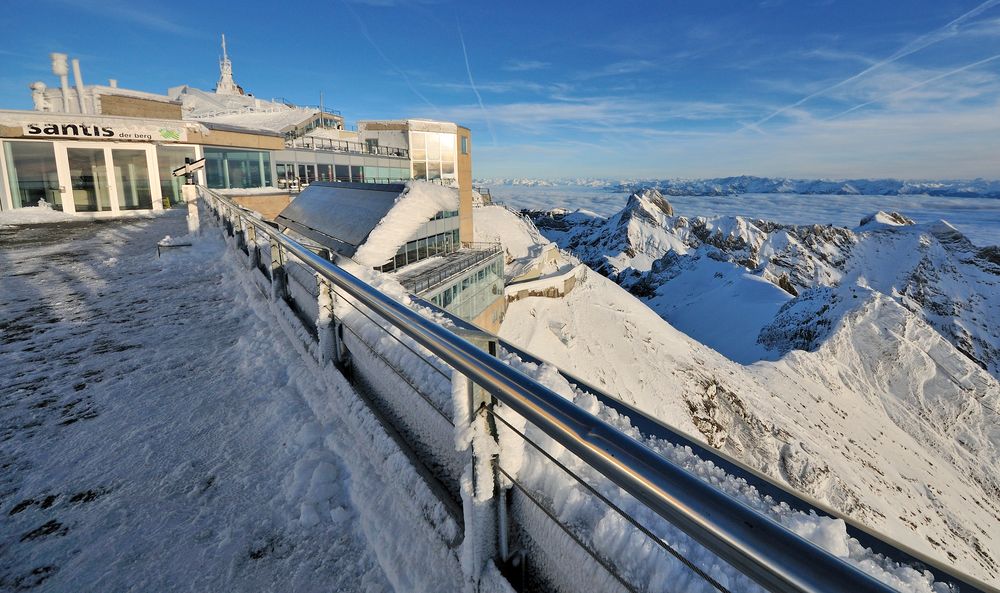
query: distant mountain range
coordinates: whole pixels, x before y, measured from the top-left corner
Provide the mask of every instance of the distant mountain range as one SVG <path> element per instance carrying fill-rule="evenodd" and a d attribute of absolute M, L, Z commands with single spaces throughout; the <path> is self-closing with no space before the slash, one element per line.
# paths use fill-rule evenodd
<path fill-rule="evenodd" d="M 553 187 L 568 186 L 596 187 L 613 191 L 632 192 L 642 188 L 655 188 L 665 195 L 688 195 L 711 196 L 734 195 L 753 193 L 770 194 L 778 193 L 799 194 L 854 195 L 916 195 L 1000 198 L 1000 181 L 983 179 L 924 181 L 889 179 L 858 179 L 842 180 L 773 178 L 752 176 L 737 176 L 709 179 L 641 179 L 619 180 L 580 178 L 550 180 L 521 178 L 482 179 L 476 182 L 483 185 L 508 185 Z"/>

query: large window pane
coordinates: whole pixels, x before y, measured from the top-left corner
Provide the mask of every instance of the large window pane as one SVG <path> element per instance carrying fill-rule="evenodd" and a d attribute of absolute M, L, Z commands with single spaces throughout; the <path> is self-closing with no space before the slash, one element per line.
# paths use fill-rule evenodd
<path fill-rule="evenodd" d="M 270 155 L 263 151 L 249 151 L 231 150 L 216 148 L 205 148 L 207 182 L 210 188 L 251 188 L 271 186 Z"/>
<path fill-rule="evenodd" d="M 414 162 L 413 165 L 414 170 L 413 173 L 413 179 L 427 179 L 427 168 L 426 163 L 420 162 Z"/>
<path fill-rule="evenodd" d="M 126 210 L 152 209 L 152 196 L 145 150 L 114 149 L 111 154 L 117 187 L 119 209 Z"/>
<path fill-rule="evenodd" d="M 157 157 L 161 189 L 165 207 L 184 205 L 181 186 L 186 182 L 185 177 L 173 177 L 172 171 L 184 165 L 186 157 L 195 161 L 195 151 L 193 147 L 157 146 Z"/>
<path fill-rule="evenodd" d="M 107 211 L 111 209 L 108 182 L 103 149 L 67 148 L 67 154 L 69 165 L 71 181 L 71 189 L 76 211 L 81 212 Z"/>
<path fill-rule="evenodd" d="M 44 200 L 55 209 L 63 210 L 55 161 L 53 144 L 49 142 L 5 142 L 6 163 L 11 191 L 11 198 L 14 208 L 37 206 L 40 200 Z"/>

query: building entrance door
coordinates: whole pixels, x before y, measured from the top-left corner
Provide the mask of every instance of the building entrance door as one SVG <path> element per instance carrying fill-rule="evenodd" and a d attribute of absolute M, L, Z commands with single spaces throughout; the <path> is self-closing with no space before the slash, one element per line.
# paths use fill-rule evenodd
<path fill-rule="evenodd" d="M 66 212 L 116 213 L 128 210 L 159 210 L 163 208 L 158 166 L 154 146 L 134 143 L 55 142 L 55 154 L 64 208 Z"/>
<path fill-rule="evenodd" d="M 66 153 L 69 171 L 69 179 L 66 185 L 69 189 L 76 212 L 95 212 L 111 210 L 110 190 L 104 150 L 88 148 L 66 148 Z"/>

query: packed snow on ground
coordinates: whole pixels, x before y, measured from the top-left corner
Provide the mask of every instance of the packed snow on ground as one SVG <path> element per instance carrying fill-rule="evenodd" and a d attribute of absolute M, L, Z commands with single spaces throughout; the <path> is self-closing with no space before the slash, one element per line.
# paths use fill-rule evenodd
<path fill-rule="evenodd" d="M 920 223 L 946 220 L 960 230 L 977 246 L 1000 245 L 1000 199 L 981 197 L 944 197 L 919 195 L 889 196 L 854 195 L 750 194 L 709 196 L 671 195 L 669 199 L 677 211 L 688 216 L 744 216 L 798 225 L 829 224 L 851 228 L 862 218 L 878 210 L 902 212 Z M 604 216 L 610 216 L 619 211 L 630 193 L 602 188 L 568 185 L 555 187 L 512 185 L 490 185 L 495 200 L 501 200 L 516 209 L 548 210 L 558 208 L 574 211 L 580 209 L 592 211 Z"/>
<path fill-rule="evenodd" d="M 42 200 L 41 205 L 10 210 L 0 211 L 0 225 L 34 224 L 74 220 L 78 217 L 54 209 Z"/>
<path fill-rule="evenodd" d="M 344 380 L 315 366 L 279 328 L 264 296 L 244 280 L 249 272 L 226 254 L 219 235 L 206 234 L 191 247 L 173 249 L 156 258 L 156 243 L 165 236 L 181 237 L 186 232 L 184 218 L 172 213 L 157 219 L 20 228 L 0 235 L 0 370 L 4 420 L 0 454 L 5 469 L 0 478 L 0 589 L 140 591 L 222 590 L 371 591 L 457 590 L 462 585 L 458 557 L 425 522 L 436 503 Z"/>
<path fill-rule="evenodd" d="M 397 199 L 393 207 L 371 232 L 365 241 L 358 249 L 354 256 L 355 261 L 366 266 L 379 266 L 393 257 L 399 248 L 411 239 L 420 226 L 430 220 L 440 211 L 452 211 L 458 209 L 458 190 L 425 181 L 410 181 L 406 182 L 406 188 Z"/>

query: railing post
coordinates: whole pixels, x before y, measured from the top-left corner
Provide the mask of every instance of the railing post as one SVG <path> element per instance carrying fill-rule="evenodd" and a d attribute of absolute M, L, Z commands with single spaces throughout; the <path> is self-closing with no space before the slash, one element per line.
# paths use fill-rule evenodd
<path fill-rule="evenodd" d="M 465 523 L 465 537 L 463 541 L 462 564 L 470 591 L 477 591 L 487 563 L 494 562 L 499 566 L 509 559 L 509 530 L 507 519 L 506 497 L 502 491 L 497 469 L 499 454 L 498 435 L 494 419 L 485 410 L 497 403 L 491 394 L 467 377 L 461 376 L 461 384 L 456 384 L 454 397 L 465 401 L 455 401 L 457 441 L 460 450 L 469 451 L 469 461 L 462 482 L 462 494 Z M 497 343 L 494 336 L 476 331 L 457 331 L 460 335 L 494 357 L 497 353 Z"/>
<path fill-rule="evenodd" d="M 270 266 L 271 284 L 271 298 L 276 301 L 285 299 L 287 295 L 287 282 L 281 245 L 271 236 L 270 241 L 271 262 Z"/>
<path fill-rule="evenodd" d="M 259 267 L 260 254 L 257 243 L 257 234 L 255 225 L 250 224 L 245 228 L 246 236 L 246 240 L 250 267 L 251 269 Z"/>
<path fill-rule="evenodd" d="M 345 351 L 341 344 L 340 323 L 335 316 L 336 294 L 328 280 L 317 274 L 318 296 L 318 317 L 316 322 L 318 337 L 320 360 L 321 364 L 333 363 L 339 368 L 343 367 L 346 361 Z"/>
<path fill-rule="evenodd" d="M 249 254 L 245 237 L 245 226 L 243 214 L 237 212 L 235 217 L 234 228 L 234 234 L 236 248 Z M 253 225 L 245 225 L 249 227 Z"/>

